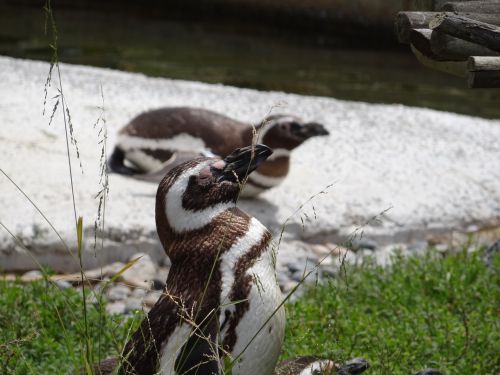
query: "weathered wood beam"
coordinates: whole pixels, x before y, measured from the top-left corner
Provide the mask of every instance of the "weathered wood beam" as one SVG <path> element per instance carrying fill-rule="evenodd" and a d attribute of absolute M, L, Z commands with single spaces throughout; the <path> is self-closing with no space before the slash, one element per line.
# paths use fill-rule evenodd
<path fill-rule="evenodd" d="M 435 10 L 439 10 L 453 12 L 464 12 L 487 13 L 493 13 L 500 14 L 500 2 L 496 1 L 467 1 L 453 2 L 447 1 L 446 3 L 442 4 L 442 6 L 435 9 Z"/>
<path fill-rule="evenodd" d="M 500 70 L 500 57 L 473 56 L 470 56 L 468 60 L 468 71 L 493 71 Z"/>
<path fill-rule="evenodd" d="M 410 42 L 411 46 L 418 50 L 421 54 L 430 59 L 436 60 L 440 60 L 439 56 L 435 55 L 430 46 L 430 40 L 432 32 L 430 29 L 412 29 L 410 33 Z"/>
<path fill-rule="evenodd" d="M 438 11 L 442 9 L 445 4 L 450 3 L 450 0 L 411 0 L 405 3 L 408 10 L 419 11 Z M 465 3 L 468 2 L 476 2 L 476 0 L 461 1 Z"/>
<path fill-rule="evenodd" d="M 414 54 L 419 62 L 423 65 L 429 68 L 440 71 L 460 77 L 467 77 L 467 62 L 463 61 L 438 61 L 430 57 L 426 56 L 421 52 L 413 45 L 411 45 L 411 49 Z"/>
<path fill-rule="evenodd" d="M 436 15 L 442 14 L 439 12 L 399 12 L 395 19 L 395 29 L 398 39 L 401 43 L 410 44 L 410 29 L 422 29 L 429 28 L 429 24 Z M 500 26 L 500 14 L 467 13 L 461 15 L 475 20 Z"/>
<path fill-rule="evenodd" d="M 500 88 L 500 57 L 471 56 L 468 61 L 468 86 L 471 88 Z"/>
<path fill-rule="evenodd" d="M 485 46 L 496 51 L 500 51 L 500 27 L 461 16 L 444 13 L 437 16 L 430 22 L 429 27 L 434 30 L 462 39 Z"/>
<path fill-rule="evenodd" d="M 435 30 L 431 32 L 430 43 L 430 47 L 434 54 L 445 60 L 462 61 L 467 60 L 469 56 L 500 56 L 500 52 L 495 51 L 481 45 L 457 38 L 451 36 Z"/>

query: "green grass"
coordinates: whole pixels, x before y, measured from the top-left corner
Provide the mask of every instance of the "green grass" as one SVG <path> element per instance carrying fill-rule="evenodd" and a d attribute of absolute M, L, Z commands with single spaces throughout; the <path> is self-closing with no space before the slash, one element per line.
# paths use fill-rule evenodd
<path fill-rule="evenodd" d="M 429 252 L 426 256 L 401 259 L 387 269 L 372 265 L 360 267 L 347 267 L 344 277 L 330 280 L 329 284 L 309 289 L 304 298 L 288 307 L 287 331 L 283 357 L 302 354 L 314 354 L 343 359 L 359 356 L 366 358 L 371 364 L 370 374 L 410 374 L 427 367 L 439 368 L 446 374 L 500 374 L 500 260 L 497 255 L 494 267 L 488 269 L 477 254 L 460 253 L 443 258 L 440 254 Z"/>
<path fill-rule="evenodd" d="M 81 295 L 71 288 L 62 290 L 51 284 L 42 281 L 24 285 L 19 282 L 8 282 L 0 281 L 0 374 L 66 374 L 70 371 L 81 366 L 84 361 L 82 357 L 85 352 L 85 329 Z M 101 358 L 117 355 L 120 351 L 132 320 L 126 320 L 120 316 L 110 316 L 105 314 L 98 303 L 87 304 L 88 312 L 87 318 L 88 324 L 89 342 L 93 352 L 93 359 L 97 362 L 100 354 Z"/>
<path fill-rule="evenodd" d="M 287 306 L 287 332 L 282 358 L 311 354 L 329 357 L 340 361 L 357 356 L 365 357 L 372 364 L 368 374 L 411 374 L 426 367 L 440 368 L 447 374 L 500 374 L 500 257 L 496 257 L 494 267 L 487 268 L 477 253 L 472 254 L 462 253 L 446 256 L 430 252 L 425 256 L 399 260 L 386 269 L 369 264 L 346 268 L 342 277 L 332 278 L 328 283 L 309 288 L 304 297 Z M 70 289 L 61 290 L 44 282 L 28 284 L 0 282 L 0 374 L 64 374 L 80 365 L 85 348 L 85 330 L 80 294 Z M 125 341 L 131 324 L 138 323 L 130 319 L 102 314 L 96 304 L 89 304 L 88 312 L 90 344 L 94 359 L 103 358 L 116 355 Z"/>

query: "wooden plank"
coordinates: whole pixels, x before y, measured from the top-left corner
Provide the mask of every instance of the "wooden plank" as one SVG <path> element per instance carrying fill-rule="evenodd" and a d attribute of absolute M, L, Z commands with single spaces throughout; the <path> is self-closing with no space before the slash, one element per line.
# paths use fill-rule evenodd
<path fill-rule="evenodd" d="M 487 13 L 491 14 L 493 13 L 500 14 L 500 1 L 468 1 L 454 2 L 446 1 L 442 6 L 435 9 L 435 10 L 439 10 L 451 12 L 466 12 Z"/>
<path fill-rule="evenodd" d="M 439 56 L 435 55 L 430 46 L 430 41 L 432 30 L 428 29 L 412 29 L 410 33 L 410 44 L 415 48 L 423 55 L 431 59 L 436 60 L 440 60 Z"/>
<path fill-rule="evenodd" d="M 485 46 L 496 51 L 500 51 L 500 27 L 461 16 L 447 13 L 442 14 L 437 16 L 430 22 L 429 27 L 434 30 L 474 43 Z"/>
<path fill-rule="evenodd" d="M 451 36 L 435 30 L 431 32 L 430 43 L 430 47 L 433 53 L 444 60 L 463 61 L 467 60 L 469 56 L 500 56 L 500 52 L 495 51 L 481 45 L 457 38 Z"/>
<path fill-rule="evenodd" d="M 406 6 L 407 10 L 420 11 L 438 11 L 442 9 L 445 4 L 450 3 L 450 0 L 411 0 L 406 2 Z M 478 0 L 466 0 L 462 3 L 472 2 Z"/>
<path fill-rule="evenodd" d="M 473 71 L 469 72 L 468 79 L 468 88 L 500 88 L 500 70 L 492 71 Z"/>
<path fill-rule="evenodd" d="M 436 12 L 399 12 L 395 19 L 395 29 L 398 39 L 401 43 L 410 44 L 410 29 L 425 29 L 429 28 L 429 24 L 433 18 L 442 13 Z M 475 20 L 500 26 L 500 14 L 467 13 L 461 15 Z"/>
<path fill-rule="evenodd" d="M 467 67 L 467 63 L 463 61 L 437 61 L 422 54 L 418 49 L 411 45 L 411 49 L 414 54 L 421 64 L 429 68 L 437 70 L 460 77 L 465 78 L 468 74 Z"/>
<path fill-rule="evenodd" d="M 496 57 L 474 56 L 470 56 L 468 60 L 467 66 L 469 71 L 500 71 L 500 57 Z"/>

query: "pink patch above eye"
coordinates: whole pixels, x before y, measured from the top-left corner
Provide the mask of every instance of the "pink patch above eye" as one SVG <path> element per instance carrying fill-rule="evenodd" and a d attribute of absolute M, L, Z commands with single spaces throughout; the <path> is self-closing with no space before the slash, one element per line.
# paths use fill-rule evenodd
<path fill-rule="evenodd" d="M 212 164 L 212 167 L 218 169 L 222 170 L 225 166 L 226 164 L 223 160 L 219 160 Z"/>

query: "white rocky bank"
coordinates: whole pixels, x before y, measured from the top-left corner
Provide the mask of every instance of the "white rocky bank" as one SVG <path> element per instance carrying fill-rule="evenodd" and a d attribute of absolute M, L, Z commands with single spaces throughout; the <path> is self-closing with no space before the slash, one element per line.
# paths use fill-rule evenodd
<path fill-rule="evenodd" d="M 156 237 L 154 217 L 155 185 L 116 175 L 109 175 L 110 193 L 106 208 L 105 224 L 109 235 L 102 250 L 93 250 L 93 235 L 98 203 L 95 197 L 99 189 L 99 159 L 101 152 L 98 129 L 93 127 L 101 112 L 102 101 L 100 90 L 102 84 L 108 133 L 108 154 L 111 150 L 117 130 L 141 111 L 164 106 L 187 105 L 208 108 L 245 121 L 259 122 L 268 112 L 289 112 L 324 124 L 331 132 L 330 136 L 311 140 L 293 152 L 291 174 L 281 186 L 265 193 L 257 201 L 247 201 L 240 203 L 278 234 L 283 223 L 289 218 L 278 261 L 282 264 L 307 257 L 310 248 L 307 243 L 341 243 L 352 231 L 374 216 L 388 210 L 379 221 L 373 221 L 363 227 L 363 238 L 381 245 L 425 240 L 429 233 L 500 223 L 500 122 L 425 109 L 407 107 L 400 105 L 376 105 L 272 92 L 267 92 L 159 78 L 104 69 L 61 64 L 63 87 L 80 152 L 81 168 L 71 145 L 77 214 L 83 217 L 86 236 L 85 266 L 90 267 L 119 260 L 124 261 L 136 252 L 149 252 L 156 261 L 164 258 Z M 17 183 L 39 207 L 70 244 L 74 244 L 74 219 L 62 116 L 60 106 L 50 127 L 49 120 L 59 83 L 54 70 L 43 117 L 44 86 L 49 70 L 47 63 L 0 57 L 0 168 Z M 0 228 L 0 269 L 19 270 L 33 268 L 32 256 L 60 271 L 72 271 L 78 268 L 49 226 L 23 195 L 0 172 L 0 220 L 4 228 Z M 5 229 L 6 227 L 32 249 L 32 255 L 21 249 Z M 295 213 L 300 205 L 329 185 L 327 193 L 316 196 L 303 210 L 307 215 Z"/>

